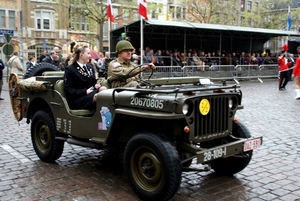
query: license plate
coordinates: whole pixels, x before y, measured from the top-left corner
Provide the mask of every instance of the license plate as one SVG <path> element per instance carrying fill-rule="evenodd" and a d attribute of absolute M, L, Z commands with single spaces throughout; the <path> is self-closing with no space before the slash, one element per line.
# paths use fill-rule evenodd
<path fill-rule="evenodd" d="M 204 159 L 203 161 L 205 162 L 219 158 L 224 157 L 222 156 L 226 156 L 226 154 L 227 148 L 225 147 L 221 148 L 219 148 L 204 152 Z"/>
<path fill-rule="evenodd" d="M 250 151 L 256 149 L 261 146 L 261 138 L 257 138 L 249 140 L 244 143 L 243 151 L 245 152 Z"/>

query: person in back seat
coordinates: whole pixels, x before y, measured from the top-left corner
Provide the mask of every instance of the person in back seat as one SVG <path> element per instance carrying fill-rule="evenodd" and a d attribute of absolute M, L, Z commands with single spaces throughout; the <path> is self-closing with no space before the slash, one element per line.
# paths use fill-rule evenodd
<path fill-rule="evenodd" d="M 69 66 L 65 67 L 64 80 L 64 89 L 66 94 L 70 109 L 87 109 L 91 110 L 95 109 L 96 105 L 95 105 L 97 93 L 107 88 L 100 85 L 96 83 L 95 73 L 93 68 L 87 64 L 91 58 L 90 51 L 88 44 L 82 43 L 77 43 L 73 49 L 73 58 L 68 62 Z"/>

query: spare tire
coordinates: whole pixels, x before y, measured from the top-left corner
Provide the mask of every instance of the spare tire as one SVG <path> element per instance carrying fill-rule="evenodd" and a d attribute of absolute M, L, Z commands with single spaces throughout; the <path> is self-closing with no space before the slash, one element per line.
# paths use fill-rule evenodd
<path fill-rule="evenodd" d="M 36 64 L 38 65 L 32 66 L 28 69 L 24 75 L 24 78 L 29 78 L 34 76 L 38 76 L 42 75 L 43 72 L 48 71 L 60 71 L 60 69 L 56 66 L 52 64 L 45 62 L 40 63 Z"/>

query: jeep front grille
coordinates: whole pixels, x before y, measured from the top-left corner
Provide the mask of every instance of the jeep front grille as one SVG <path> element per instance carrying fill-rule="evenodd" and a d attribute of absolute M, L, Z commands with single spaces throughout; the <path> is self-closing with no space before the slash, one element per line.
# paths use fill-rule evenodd
<path fill-rule="evenodd" d="M 195 118 L 195 131 L 194 136 L 195 134 L 195 139 L 202 140 L 208 138 L 214 138 L 226 134 L 228 130 L 229 118 L 229 97 L 227 96 L 216 96 L 214 97 L 206 98 L 210 103 L 210 110 L 208 114 L 206 115 L 202 115 L 199 110 L 199 104 L 201 100 L 195 100 L 195 112 L 194 110 Z"/>

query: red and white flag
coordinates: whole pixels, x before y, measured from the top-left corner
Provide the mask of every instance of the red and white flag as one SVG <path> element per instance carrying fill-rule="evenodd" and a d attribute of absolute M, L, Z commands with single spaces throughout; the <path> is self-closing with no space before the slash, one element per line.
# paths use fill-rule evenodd
<path fill-rule="evenodd" d="M 147 13 L 147 9 L 146 0 L 138 0 L 139 7 L 138 8 L 138 13 L 142 16 L 147 20 L 148 20 Z"/>
<path fill-rule="evenodd" d="M 110 21 L 114 22 L 113 9 L 112 10 L 111 0 L 107 0 L 107 16 L 109 20 L 110 18 Z"/>

